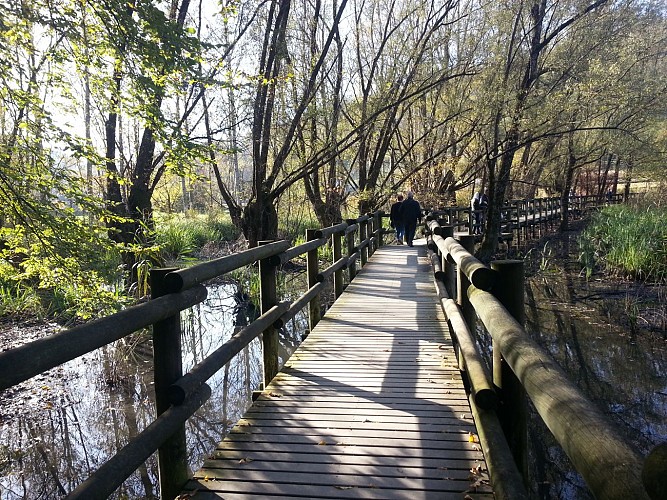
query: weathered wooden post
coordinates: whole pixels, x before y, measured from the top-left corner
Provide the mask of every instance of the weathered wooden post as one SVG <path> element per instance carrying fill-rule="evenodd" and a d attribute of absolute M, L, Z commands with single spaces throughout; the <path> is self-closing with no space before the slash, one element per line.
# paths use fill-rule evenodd
<path fill-rule="evenodd" d="M 317 276 L 319 272 L 319 249 L 316 248 L 307 252 L 307 266 L 308 284 L 309 288 L 317 284 Z M 320 298 L 318 293 L 309 303 L 309 328 L 311 332 L 321 319 L 321 313 Z M 312 229 L 306 229 L 306 237 L 307 241 L 311 241 L 317 239 L 316 234 L 316 230 Z"/>
<path fill-rule="evenodd" d="M 527 482 L 528 476 L 527 435 L 527 404 L 525 392 L 520 382 L 512 370 L 501 356 L 500 349 L 494 346 L 493 351 L 493 379 L 500 396 L 501 402 L 498 409 L 498 416 L 518 468 Z M 492 292 L 519 324 L 523 326 L 525 321 L 524 276 L 524 264 L 522 260 L 500 260 L 491 263 L 491 268 L 498 273 L 497 281 L 501 286 L 494 287 Z"/>
<path fill-rule="evenodd" d="M 343 231 L 332 233 L 333 261 L 336 262 L 342 258 L 342 243 Z M 334 291 L 336 299 L 342 294 L 344 289 L 343 274 L 343 269 L 341 268 L 334 272 L 333 280 L 334 284 Z"/>
<path fill-rule="evenodd" d="M 468 297 L 468 289 L 471 283 L 465 274 L 460 269 L 457 273 L 457 281 L 456 286 L 457 292 L 456 299 L 461 309 L 462 315 L 470 331 L 474 333 L 476 330 L 476 313 Z M 460 237 L 459 242 L 470 254 L 474 254 L 475 239 L 475 235 L 465 235 Z"/>
<path fill-rule="evenodd" d="M 279 371 L 279 338 L 278 333 L 275 327 L 272 325 L 265 329 L 262 334 L 263 354 L 263 379 L 264 387 L 266 387 Z M 277 269 L 275 264 L 271 263 L 271 259 L 261 259 L 259 263 L 260 289 L 260 308 L 261 314 L 265 313 L 277 303 Z M 257 245 L 264 245 L 273 242 L 270 240 L 259 241 Z"/>
<path fill-rule="evenodd" d="M 375 227 L 377 231 L 377 240 L 376 249 L 383 246 L 384 232 L 383 223 L 383 219 L 384 213 L 382 210 L 378 210 L 375 215 Z"/>
<path fill-rule="evenodd" d="M 445 287 L 450 297 L 455 298 L 457 295 L 456 289 L 457 279 L 456 264 L 449 254 L 441 254 L 441 266 L 445 273 Z M 444 238 L 453 237 L 454 233 L 454 226 L 440 226 L 440 235 Z"/>
<path fill-rule="evenodd" d="M 360 247 L 368 236 L 368 218 L 364 218 L 359 224 L 359 233 Z M 360 256 L 361 264 L 362 269 L 366 264 L 368 260 L 368 245 L 363 245 Z"/>
<path fill-rule="evenodd" d="M 356 231 L 346 231 L 346 238 L 347 246 L 348 258 L 354 255 L 356 251 L 355 244 L 355 235 Z M 356 275 L 356 260 L 350 261 L 348 266 L 349 278 L 350 283 Z M 348 226 L 352 226 L 356 224 L 356 219 L 346 219 Z"/>
<path fill-rule="evenodd" d="M 156 405 L 156 412 L 158 416 L 165 412 L 170 406 L 168 391 L 169 386 L 181 378 L 183 374 L 181 348 L 181 331 L 180 314 L 178 313 L 170 317 L 155 323 L 152 328 L 154 365 L 154 382 Z M 183 424 L 158 450 L 158 466 L 160 498 L 174 498 L 178 496 L 182 487 L 188 481 L 188 466 L 185 427 Z M 178 268 L 158 268 L 150 270 L 151 299 L 166 295 L 166 288 L 164 284 L 164 278 L 169 272 L 176 271 Z"/>
<path fill-rule="evenodd" d="M 377 239 L 373 239 L 376 236 L 377 224 L 376 214 L 370 214 L 370 217 L 368 221 L 367 232 L 368 236 L 371 240 L 368 246 L 368 257 L 370 258 L 373 254 L 377 248 Z"/>

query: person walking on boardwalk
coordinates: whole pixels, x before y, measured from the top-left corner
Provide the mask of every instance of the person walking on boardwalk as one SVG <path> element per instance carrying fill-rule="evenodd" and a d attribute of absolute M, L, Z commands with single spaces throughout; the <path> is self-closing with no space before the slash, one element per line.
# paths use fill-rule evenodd
<path fill-rule="evenodd" d="M 481 222 L 480 201 L 481 195 L 479 191 L 476 191 L 473 196 L 470 203 L 472 224 L 472 234 L 477 234 L 481 233 Z"/>
<path fill-rule="evenodd" d="M 471 218 L 473 219 L 472 226 L 472 234 L 482 234 L 485 221 L 485 214 L 489 201 L 486 192 L 480 192 L 475 192 L 471 201 Z"/>
<path fill-rule="evenodd" d="M 418 220 L 421 222 L 422 217 L 421 206 L 414 198 L 412 191 L 407 191 L 407 198 L 401 204 L 399 213 L 404 225 L 405 235 L 408 246 L 412 247 Z"/>
<path fill-rule="evenodd" d="M 404 198 L 402 194 L 398 194 L 396 202 L 392 204 L 390 212 L 390 221 L 391 227 L 395 229 L 397 242 L 400 245 L 402 245 L 405 232 L 404 225 L 402 219 L 399 214 L 400 208 Z"/>

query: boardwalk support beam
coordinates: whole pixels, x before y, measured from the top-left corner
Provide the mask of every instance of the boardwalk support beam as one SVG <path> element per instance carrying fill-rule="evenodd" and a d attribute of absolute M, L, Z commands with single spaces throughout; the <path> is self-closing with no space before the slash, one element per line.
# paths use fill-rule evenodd
<path fill-rule="evenodd" d="M 183 376 L 181 353 L 181 336 L 180 313 L 153 324 L 154 379 L 156 414 L 159 416 L 166 412 L 170 406 L 168 391 L 170 385 Z M 158 460 L 160 495 L 161 498 L 173 498 L 178 495 L 182 486 L 188 479 L 187 447 L 184 422 L 173 431 L 171 436 L 163 441 L 158 450 Z M 165 275 L 177 269 L 171 268 L 159 268 L 150 270 L 151 298 L 155 299 L 167 293 Z"/>
<path fill-rule="evenodd" d="M 522 384 L 540 416 L 586 482 L 595 497 L 612 500 L 637 499 L 649 499 L 641 480 L 641 461 L 638 455 L 617 432 L 604 414 L 593 405 L 587 399 L 547 352 L 528 336 L 522 326 L 510 316 L 500 302 L 490 293 L 471 287 L 468 294 L 481 320 L 493 338 L 495 347 L 499 348 L 503 356 Z"/>
<path fill-rule="evenodd" d="M 317 278 L 319 273 L 319 252 L 317 247 L 307 253 L 307 269 L 308 287 L 311 288 L 317 284 L 318 282 Z M 309 303 L 309 327 L 311 332 L 321 318 L 321 313 L 320 298 L 318 293 Z M 306 239 L 309 241 L 316 239 L 316 231 L 311 229 L 306 229 Z"/>
<path fill-rule="evenodd" d="M 493 340 L 493 376 L 494 384 L 499 392 L 502 403 L 498 411 L 499 419 L 512 452 L 516 463 L 526 482 L 528 481 L 527 430 L 527 404 L 525 392 L 516 376 L 501 354 L 501 349 L 497 347 L 497 342 Z M 503 287 L 498 287 L 493 291 L 494 295 L 517 322 L 523 326 L 525 322 L 524 295 L 524 263 L 520 260 L 503 260 L 491 262 L 491 268 L 498 273 L 498 282 L 503 283 Z"/>
<path fill-rule="evenodd" d="M 279 340 L 277 331 L 271 322 L 262 333 L 263 355 L 263 370 L 264 374 L 263 378 L 264 386 L 268 385 L 279 371 Z M 266 314 L 277 302 L 277 284 L 276 265 L 269 259 L 261 259 L 259 263 L 260 287 L 260 308 L 261 314 Z M 261 241 L 257 243 L 261 246 L 271 244 L 273 241 Z"/>

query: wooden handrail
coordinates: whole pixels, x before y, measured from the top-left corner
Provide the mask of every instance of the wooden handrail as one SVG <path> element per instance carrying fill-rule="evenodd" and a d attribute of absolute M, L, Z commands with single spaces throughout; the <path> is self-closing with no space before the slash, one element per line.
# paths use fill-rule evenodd
<path fill-rule="evenodd" d="M 334 225 L 326 228 L 320 229 L 315 231 L 315 238 L 327 238 L 334 234 L 344 232 L 348 227 L 348 223 L 344 222 L 337 225 Z"/>
<path fill-rule="evenodd" d="M 317 239 L 311 240 L 290 248 L 281 253 L 274 255 L 269 258 L 274 265 L 281 265 L 299 256 L 316 249 L 326 244 L 328 240 L 324 237 L 320 237 Z"/>
<path fill-rule="evenodd" d="M 241 252 L 216 259 L 168 274 L 165 278 L 165 286 L 168 292 L 176 292 L 220 276 L 231 271 L 283 252 L 290 247 L 290 242 L 283 240 L 249 249 Z"/>
<path fill-rule="evenodd" d="M 500 237 L 506 241 L 516 241 L 517 248 L 528 240 L 528 231 L 534 236 L 537 228 L 553 229 L 560 219 L 564 204 L 562 196 L 528 199 L 521 199 L 505 201 L 500 208 L 502 229 Z M 454 227 L 456 231 L 463 230 L 470 235 L 482 229 L 475 221 L 474 215 L 484 213 L 484 210 L 474 210 L 467 206 L 454 206 L 427 211 L 431 220 L 442 219 L 448 225 Z M 580 214 L 610 204 L 619 203 L 623 201 L 622 195 L 616 195 L 607 200 L 606 196 L 591 195 L 587 196 L 569 196 L 567 202 L 567 210 Z"/>
<path fill-rule="evenodd" d="M 235 334 L 226 342 L 203 360 L 196 365 L 186 374 L 169 387 L 169 399 L 173 405 L 180 405 L 196 391 L 210 378 L 227 364 L 231 359 L 245 348 L 249 343 L 260 335 L 269 325 L 273 325 L 289 308 L 289 303 L 283 302 L 274 306 L 267 312 Z"/>
<path fill-rule="evenodd" d="M 502 353 L 504 358 L 518 377 L 540 416 L 597 498 L 612 499 L 648 499 L 641 480 L 642 460 L 620 435 L 604 414 L 589 400 L 584 396 L 576 385 L 570 381 L 560 367 L 546 351 L 530 338 L 522 327 L 492 294 L 471 286 L 468 295 L 482 321 Z"/>
<path fill-rule="evenodd" d="M 41 373 L 122 338 L 134 332 L 164 319 L 205 300 L 208 292 L 202 285 L 180 293 L 172 294 L 128 308 L 112 315 L 30 342 L 0 354 L 0 390 L 6 389 Z"/>
<path fill-rule="evenodd" d="M 471 284 L 467 290 L 467 295 L 476 313 L 493 339 L 494 357 L 494 372 L 500 355 L 518 379 L 521 385 L 534 404 L 540 416 L 597 498 L 614 499 L 636 498 L 649 499 L 641 477 L 643 461 L 602 412 L 595 407 L 567 377 L 550 355 L 528 336 L 523 327 L 508 311 L 504 304 L 493 294 Z M 457 304 L 446 300 L 446 292 L 440 292 L 446 273 L 442 273 L 441 262 L 456 261 L 459 265 L 457 271 L 471 276 L 470 270 L 465 270 L 472 255 L 464 256 L 462 250 L 453 244 L 445 245 L 436 221 L 432 219 L 429 223 L 433 240 L 428 247 L 442 252 L 440 256 L 432 259 L 434 271 L 437 275 L 436 282 L 445 314 L 452 325 L 466 368 L 474 367 L 478 361 L 479 354 L 467 334 L 474 330 L 459 325 L 460 311 Z M 489 385 L 488 374 L 476 370 L 476 374 L 469 374 L 473 390 L 470 403 L 480 407 L 475 397 L 475 388 Z M 486 455 L 492 478 L 494 468 L 502 465 L 505 458 L 497 460 Z M 494 492 L 501 498 L 514 498 L 517 493 L 505 494 L 494 486 Z M 497 432 L 486 429 L 488 439 L 497 441 Z M 485 412 L 481 423 L 490 418 L 488 410 L 479 410 Z M 509 285 L 499 281 L 499 290 Z M 493 418 L 490 425 L 499 428 Z M 651 479 L 659 476 L 653 472 Z M 523 295 L 515 300 L 523 301 Z M 457 253 L 456 259 L 452 251 Z"/>
<path fill-rule="evenodd" d="M 167 404 L 158 403 L 158 418 L 73 491 L 70 498 L 101 498 L 109 495 L 156 450 L 160 449 L 160 462 L 164 456 L 168 465 L 160 463 L 161 493 L 169 497 L 179 486 L 182 461 L 180 456 L 171 456 L 167 449 L 175 436 L 184 433 L 184 422 L 211 396 L 206 381 L 254 339 L 263 333 L 265 365 L 278 359 L 277 345 L 267 344 L 268 332 L 281 327 L 307 305 L 318 301 L 324 286 L 322 282 L 333 275 L 337 298 L 343 289 L 343 271 L 347 268 L 350 280 L 354 278 L 361 248 L 367 248 L 367 255 L 371 254 L 383 232 L 378 228 L 368 231 L 372 223 L 381 220 L 382 214 L 370 214 L 326 228 L 309 231 L 309 241 L 293 247 L 286 241 L 263 242 L 260 246 L 180 270 L 154 270 L 155 297 L 151 300 L 89 323 L 23 345 L 0 354 L 0 390 L 6 389 L 54 367 L 122 338 L 140 329 L 152 325 L 161 332 L 177 333 L 179 312 L 205 300 L 208 292 L 202 283 L 244 266 L 260 262 L 260 273 L 267 281 L 261 280 L 263 314 L 181 377 L 179 366 L 171 371 L 168 360 L 160 360 L 162 376 L 156 373 L 155 390 L 176 373 L 180 374 L 165 386 Z M 300 255 L 311 254 L 309 260 L 314 265 L 318 262 L 317 250 L 328 243 L 331 237 L 336 261 L 320 273 L 315 266 L 310 288 L 294 302 L 270 303 L 276 300 L 275 268 Z M 369 233 L 359 240 L 359 247 L 354 247 L 355 237 L 362 229 Z M 165 342 L 165 356 L 170 359 L 175 358 L 169 343 Z M 341 238 L 347 239 L 348 256 L 342 256 Z M 176 454 L 185 453 L 185 449 L 177 449 Z M 179 467 L 173 470 L 171 475 L 168 467 Z M 272 367 L 267 376 L 273 376 Z M 162 481 L 169 483 L 164 489 Z M 159 366 L 156 358 L 155 369 Z"/>

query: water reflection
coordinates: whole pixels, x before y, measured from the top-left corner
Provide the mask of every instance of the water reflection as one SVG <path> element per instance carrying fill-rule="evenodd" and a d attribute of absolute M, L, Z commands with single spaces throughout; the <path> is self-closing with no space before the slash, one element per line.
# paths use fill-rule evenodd
<path fill-rule="evenodd" d="M 664 340 L 650 334 L 634 333 L 606 321 L 595 308 L 572 302 L 572 290 L 587 286 L 564 273 L 556 273 L 527 280 L 527 330 L 538 343 L 547 349 L 576 384 L 613 422 L 641 455 L 645 455 L 654 446 L 667 440 L 667 347 Z M 533 481 L 533 497 L 544 499 L 585 499 L 592 498 L 580 477 L 573 470 L 570 463 L 541 422 L 534 416 L 529 436 Z"/>
<path fill-rule="evenodd" d="M 15 405 L 18 410 L 12 413 L 7 407 L 0 414 L 0 496 L 3 500 L 60 498 L 71 491 L 143 429 L 155 419 L 151 348 L 148 333 L 143 333 L 105 347 L 28 381 L 3 393 L 3 403 Z M 197 469 L 222 437 L 243 414 L 251 401 L 252 391 L 259 387 L 262 378 L 260 341 L 256 339 L 208 382 L 212 389 L 211 399 L 187 422 L 186 431 L 191 469 Z M 210 286 L 208 300 L 182 314 L 183 333 L 182 340 L 184 369 L 189 369 L 225 342 L 231 335 L 259 315 L 256 307 L 237 283 Z M 113 498 L 157 498 L 157 460 L 155 455 L 116 491 Z M 307 324 L 306 319 L 300 314 L 281 331 L 281 363 L 290 356 Z"/>

